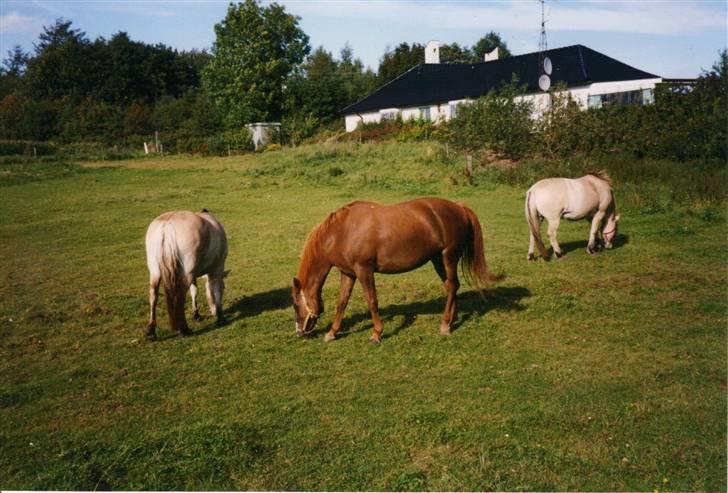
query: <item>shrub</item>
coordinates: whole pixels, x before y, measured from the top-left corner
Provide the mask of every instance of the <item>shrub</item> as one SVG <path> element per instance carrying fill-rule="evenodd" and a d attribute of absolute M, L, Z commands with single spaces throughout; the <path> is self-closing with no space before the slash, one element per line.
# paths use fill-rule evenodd
<path fill-rule="evenodd" d="M 489 149 L 502 156 L 512 159 L 518 159 L 526 155 L 529 150 L 529 143 L 533 125 L 531 118 L 533 107 L 532 102 L 516 98 L 523 92 L 514 82 L 499 91 L 493 91 L 469 104 L 459 105 L 457 116 L 448 123 L 448 137 L 450 144 L 470 154 L 483 149 Z"/>

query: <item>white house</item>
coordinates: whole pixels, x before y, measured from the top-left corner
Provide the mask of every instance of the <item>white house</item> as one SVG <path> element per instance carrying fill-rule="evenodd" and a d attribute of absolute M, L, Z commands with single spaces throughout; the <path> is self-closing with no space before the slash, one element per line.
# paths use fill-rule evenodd
<path fill-rule="evenodd" d="M 346 131 L 354 131 L 361 122 L 368 123 L 400 117 L 404 120 L 419 118 L 432 121 L 445 121 L 455 116 L 458 104 L 475 99 L 511 81 L 514 75 L 527 87 L 525 98 L 532 98 L 537 112 L 548 104 L 548 96 L 539 89 L 538 81 L 541 71 L 542 54 L 537 52 L 499 59 L 496 52 L 487 54 L 484 62 L 468 64 L 439 64 L 439 46 L 436 41 L 428 43 L 425 49 L 425 64 L 419 64 L 362 99 L 342 110 L 345 117 Z M 632 67 L 582 45 L 549 50 L 546 54 L 552 62 L 551 84 L 564 84 L 574 100 L 583 108 L 600 107 L 605 104 L 647 104 L 653 102 L 655 85 L 663 81 L 661 77 Z"/>

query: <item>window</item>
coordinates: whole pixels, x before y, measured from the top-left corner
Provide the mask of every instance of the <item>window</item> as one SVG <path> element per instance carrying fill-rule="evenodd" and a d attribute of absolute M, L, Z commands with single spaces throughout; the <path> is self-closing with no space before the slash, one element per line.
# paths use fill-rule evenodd
<path fill-rule="evenodd" d="M 420 113 L 420 118 L 425 121 L 429 121 L 431 116 L 430 111 L 430 107 L 422 107 L 419 109 Z"/>
<path fill-rule="evenodd" d="M 389 111 L 382 113 L 382 117 L 381 115 L 382 120 L 395 120 L 397 116 L 397 112 L 395 111 Z"/>
<path fill-rule="evenodd" d="M 654 93 L 653 89 L 644 89 L 638 90 L 595 95 L 590 95 L 588 98 L 588 108 L 600 108 L 607 105 L 619 105 L 642 104 L 650 104 L 654 103 Z"/>
<path fill-rule="evenodd" d="M 450 115 L 450 119 L 452 119 L 456 117 L 457 115 L 457 109 L 458 103 L 452 103 L 449 105 Z"/>

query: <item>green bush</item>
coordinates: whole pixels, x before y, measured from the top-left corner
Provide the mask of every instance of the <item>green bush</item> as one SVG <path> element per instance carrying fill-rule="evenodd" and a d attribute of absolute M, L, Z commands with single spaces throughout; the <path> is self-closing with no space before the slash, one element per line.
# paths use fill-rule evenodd
<path fill-rule="evenodd" d="M 503 157 L 518 159 L 523 157 L 530 151 L 530 138 L 534 124 L 531 118 L 533 107 L 532 102 L 517 98 L 524 91 L 513 82 L 499 91 L 493 91 L 469 104 L 458 105 L 457 116 L 448 123 L 448 140 L 451 145 L 470 154 L 483 149 L 488 149 Z"/>

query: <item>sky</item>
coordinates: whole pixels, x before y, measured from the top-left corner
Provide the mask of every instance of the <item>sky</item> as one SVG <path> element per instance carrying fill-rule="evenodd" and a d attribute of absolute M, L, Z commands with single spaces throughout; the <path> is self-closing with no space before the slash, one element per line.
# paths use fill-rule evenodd
<path fill-rule="evenodd" d="M 312 48 L 322 46 L 337 57 L 347 42 L 356 57 L 375 71 L 384 52 L 402 42 L 426 44 L 429 40 L 471 46 L 489 31 L 498 32 L 514 55 L 537 51 L 540 33 L 541 7 L 538 0 L 490 1 L 339 0 L 278 0 L 289 12 L 300 17 L 300 27 L 309 36 Z M 728 0 L 635 0 L 627 1 L 579 0 L 546 0 L 546 29 L 549 48 L 582 44 L 637 68 L 666 78 L 693 78 L 710 69 L 727 45 Z M 9 50 L 18 45 L 31 52 L 43 27 L 51 25 L 60 17 L 71 21 L 91 39 L 101 36 L 107 38 L 120 31 L 126 31 L 132 39 L 152 44 L 161 43 L 182 50 L 211 48 L 215 40 L 214 25 L 224 18 L 229 2 L 213 0 L 74 0 L 0 0 L 0 54 L 4 60 Z"/>

